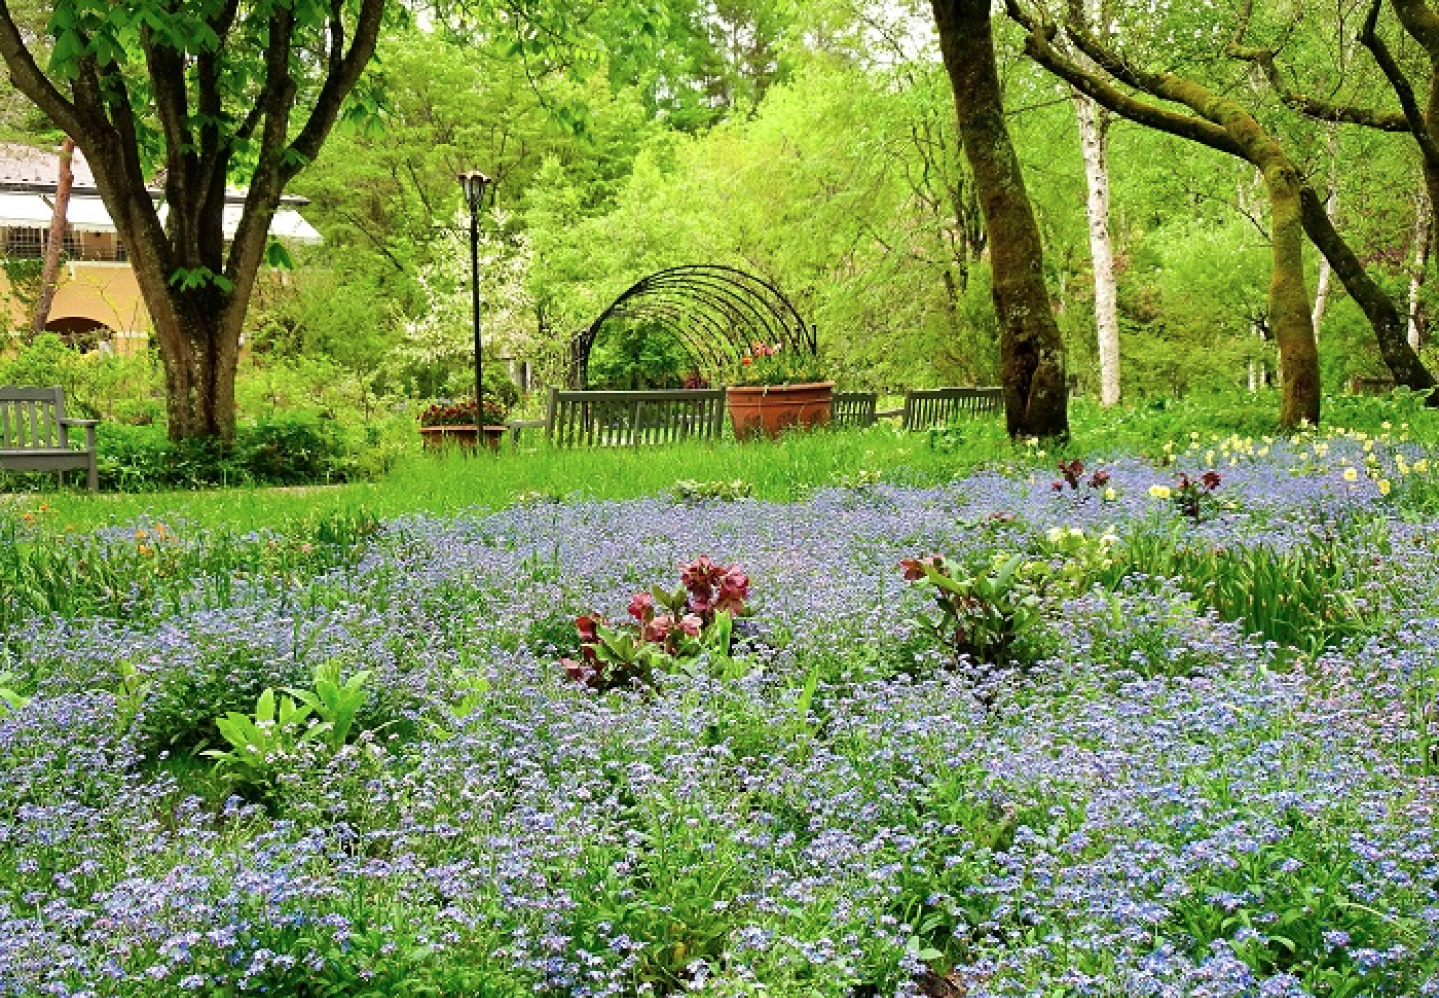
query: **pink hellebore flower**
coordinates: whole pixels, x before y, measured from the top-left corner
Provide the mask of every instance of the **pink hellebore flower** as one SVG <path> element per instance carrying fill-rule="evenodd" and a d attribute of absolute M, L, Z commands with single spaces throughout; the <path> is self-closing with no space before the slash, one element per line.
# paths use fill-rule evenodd
<path fill-rule="evenodd" d="M 701 618 L 693 613 L 683 615 L 679 622 L 679 627 L 683 632 L 691 637 L 699 637 L 703 627 L 703 622 Z"/>
<path fill-rule="evenodd" d="M 576 618 L 575 623 L 582 642 L 594 642 L 598 641 L 597 627 L 603 622 L 601 617 L 591 614 L 584 614 Z"/>
<path fill-rule="evenodd" d="M 634 594 L 628 605 L 628 613 L 637 620 L 643 622 L 654 615 L 654 599 L 651 593 L 645 592 L 639 592 Z"/>
<path fill-rule="evenodd" d="M 660 614 L 655 616 L 643 625 L 642 638 L 647 641 L 663 644 L 667 639 L 674 625 L 674 618 L 668 614 Z"/>

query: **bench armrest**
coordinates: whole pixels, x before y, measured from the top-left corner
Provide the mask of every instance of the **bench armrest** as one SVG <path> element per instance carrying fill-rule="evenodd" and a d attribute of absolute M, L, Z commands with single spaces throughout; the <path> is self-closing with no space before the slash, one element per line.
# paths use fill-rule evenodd
<path fill-rule="evenodd" d="M 69 418 L 68 417 L 57 421 L 62 425 L 78 427 L 91 427 L 96 426 L 102 421 L 98 420 Z"/>

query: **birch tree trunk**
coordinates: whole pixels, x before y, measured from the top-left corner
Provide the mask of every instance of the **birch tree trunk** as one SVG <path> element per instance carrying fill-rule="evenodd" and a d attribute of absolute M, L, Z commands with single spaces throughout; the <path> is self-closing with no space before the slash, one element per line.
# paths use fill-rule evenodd
<path fill-rule="evenodd" d="M 1087 212 L 1094 287 L 1102 404 L 1108 406 L 1116 404 L 1121 396 L 1119 336 L 1114 258 L 1109 222 L 1110 210 L 1110 195 L 1107 153 L 1107 120 L 1097 102 L 1075 91 L 1074 98 L 1087 186 Z"/>
<path fill-rule="evenodd" d="M 57 289 L 59 264 L 68 217 L 68 208 L 74 177 L 72 161 L 75 149 L 75 141 L 67 136 L 63 141 L 60 152 L 55 200 L 52 206 L 52 217 L 42 266 L 41 285 L 32 320 L 32 339 L 44 332 Z"/>
<path fill-rule="evenodd" d="M 1322 323 L 1326 311 L 1333 271 L 1332 265 L 1321 253 L 1312 320 L 1316 345 L 1321 337 Z M 1329 138 L 1330 172 L 1325 207 L 1326 214 L 1331 224 L 1337 224 L 1339 199 L 1338 182 L 1338 127 L 1332 123 L 1329 128 Z"/>
<path fill-rule="evenodd" d="M 1412 350 L 1418 351 L 1421 345 L 1421 334 L 1419 320 L 1420 305 L 1419 295 L 1425 276 L 1431 240 L 1431 224 L 1433 209 L 1426 187 L 1421 185 L 1417 198 L 1414 240 L 1414 256 L 1409 285 L 1407 341 Z"/>

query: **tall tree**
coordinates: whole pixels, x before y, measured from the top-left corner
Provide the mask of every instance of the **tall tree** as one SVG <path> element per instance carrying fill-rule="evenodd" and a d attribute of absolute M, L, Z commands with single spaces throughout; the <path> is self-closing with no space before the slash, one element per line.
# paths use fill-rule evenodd
<path fill-rule="evenodd" d="M 52 209 L 52 218 L 44 251 L 40 289 L 32 319 L 32 338 L 44 332 L 57 289 L 60 258 L 63 247 L 64 234 L 68 224 L 68 207 L 74 179 L 73 162 L 75 143 L 68 136 L 63 140 L 58 160 L 57 184 Z"/>
<path fill-rule="evenodd" d="M 1299 172 L 1275 140 L 1239 101 L 1175 72 L 1153 72 L 1131 64 L 1089 30 L 1085 13 L 1077 0 L 1071 0 L 1064 32 L 1095 69 L 1085 68 L 1058 45 L 1058 28 L 1023 10 L 1016 0 L 1005 0 L 1011 16 L 1030 30 L 1025 50 L 1042 65 L 1122 117 L 1207 145 L 1252 163 L 1263 178 L 1270 205 L 1270 239 L 1273 267 L 1268 294 L 1268 322 L 1279 348 L 1283 390 L 1279 422 L 1285 428 L 1319 421 L 1321 386 L 1318 355 L 1303 267 L 1306 215 Z M 1143 99 L 1124 93 L 1116 84 L 1127 86 L 1150 98 Z M 1165 107 L 1165 103 L 1185 108 L 1185 112 Z"/>
<path fill-rule="evenodd" d="M 932 0 L 943 60 L 953 88 L 962 146 L 971 167 L 988 235 L 992 277 L 991 294 L 1000 329 L 1000 361 L 1010 436 L 1068 437 L 1064 346 L 1045 283 L 1041 237 L 1018 160 L 1005 123 L 1001 87 L 997 70 L 989 0 Z"/>
<path fill-rule="evenodd" d="M 6 0 L 0 0 L 0 51 L 15 86 L 79 146 L 86 156 L 101 195 L 125 244 L 154 326 L 166 372 L 170 438 L 233 437 L 235 412 L 234 383 L 243 321 L 257 273 L 267 257 L 268 229 L 287 183 L 316 157 L 375 50 L 386 8 L 386 0 L 293 0 L 287 4 L 252 0 L 141 0 L 121 5 L 102 0 L 57 0 L 47 26 L 54 47 L 45 70 L 36 58 L 37 39 L 24 35 Z M 230 184 L 246 187 L 242 212 L 231 242 L 224 235 L 224 209 Z M 163 169 L 164 220 L 150 186 L 156 165 Z"/>
<path fill-rule="evenodd" d="M 1383 0 L 1371 0 L 1357 39 L 1370 53 L 1399 105 L 1398 111 L 1318 99 L 1285 83 L 1278 62 L 1280 46 L 1238 45 L 1249 25 L 1252 0 L 1242 8 L 1239 32 L 1229 54 L 1259 65 L 1280 101 L 1296 112 L 1325 123 L 1354 125 L 1383 132 L 1410 133 L 1418 146 L 1423 167 L 1426 201 L 1431 212 L 1439 210 L 1439 66 L 1439 17 L 1424 0 L 1392 0 L 1392 6 L 1402 29 L 1428 55 L 1429 73 L 1422 86 L 1429 98 L 1421 109 L 1414 84 L 1378 29 Z M 1368 274 L 1362 262 L 1335 227 L 1334 219 L 1314 192 L 1306 188 L 1303 198 L 1303 220 L 1307 233 L 1366 316 L 1376 336 L 1382 356 L 1396 383 L 1420 392 L 1435 388 L 1436 380 L 1424 366 L 1410 341 L 1410 322 L 1386 290 Z M 1428 403 L 1439 407 L 1439 392 L 1431 392 Z M 1292 26 L 1280 34 L 1292 34 Z"/>

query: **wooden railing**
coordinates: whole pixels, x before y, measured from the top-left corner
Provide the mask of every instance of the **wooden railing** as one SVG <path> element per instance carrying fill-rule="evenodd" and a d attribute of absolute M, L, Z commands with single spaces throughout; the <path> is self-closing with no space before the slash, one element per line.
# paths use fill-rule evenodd
<path fill-rule="evenodd" d="M 998 387 L 949 387 L 934 389 L 917 389 L 906 392 L 901 424 L 905 430 L 925 430 L 937 426 L 945 426 L 963 419 L 994 413 L 1002 413 L 1004 409 L 1003 390 Z"/>
<path fill-rule="evenodd" d="M 835 427 L 860 427 L 871 426 L 876 422 L 878 396 L 877 392 L 841 392 L 835 391 L 832 397 L 831 425 Z"/>
<path fill-rule="evenodd" d="M 686 440 L 718 438 L 722 434 L 726 412 L 726 393 L 724 388 L 713 389 L 642 391 L 563 391 L 551 388 L 545 423 L 545 435 L 555 446 L 633 446 L 675 443 Z"/>

